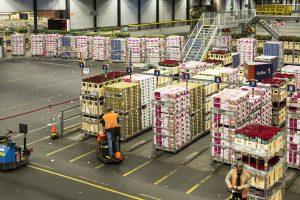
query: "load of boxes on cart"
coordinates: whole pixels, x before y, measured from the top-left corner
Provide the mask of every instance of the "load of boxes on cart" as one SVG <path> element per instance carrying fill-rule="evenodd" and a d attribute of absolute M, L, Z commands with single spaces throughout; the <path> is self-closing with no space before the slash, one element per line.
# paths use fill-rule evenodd
<path fill-rule="evenodd" d="M 256 56 L 257 40 L 250 38 L 242 38 L 237 41 L 237 52 L 231 54 L 230 58 L 233 62 L 225 67 L 226 62 L 219 62 L 214 54 L 227 54 L 228 50 L 214 50 L 208 53 L 206 60 L 202 62 L 198 61 L 181 62 L 171 60 L 161 61 L 155 69 L 148 69 L 138 74 L 130 74 L 112 71 L 105 74 L 83 79 L 81 91 L 82 107 L 82 133 L 96 135 L 101 128 L 99 120 L 106 106 L 110 106 L 120 114 L 121 136 L 123 141 L 146 131 L 152 128 L 153 138 L 153 145 L 156 150 L 175 153 L 210 131 L 211 136 L 211 159 L 218 162 L 232 164 L 237 160 L 242 160 L 245 164 L 247 170 L 253 175 L 250 195 L 251 199 L 265 199 L 278 200 L 282 199 L 286 166 L 300 169 L 300 95 L 294 91 L 288 91 L 288 86 L 295 86 L 296 90 L 300 88 L 300 66 L 290 65 L 283 66 L 283 52 L 284 44 L 280 42 L 269 41 L 264 43 L 264 55 Z M 156 70 L 160 71 L 160 76 L 153 76 Z M 256 69 L 263 72 L 255 74 Z M 189 74 L 188 79 L 184 74 Z M 212 56 L 213 60 L 208 58 Z"/>

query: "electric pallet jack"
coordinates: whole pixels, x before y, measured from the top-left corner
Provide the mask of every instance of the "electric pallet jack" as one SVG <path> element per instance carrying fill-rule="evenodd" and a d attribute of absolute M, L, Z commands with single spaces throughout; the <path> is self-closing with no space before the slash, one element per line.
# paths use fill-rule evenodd
<path fill-rule="evenodd" d="M 113 152 L 115 152 L 115 156 L 109 159 L 109 158 L 106 157 L 109 156 L 108 139 L 107 141 L 106 131 L 100 132 L 98 133 L 97 150 L 97 158 L 102 162 L 105 164 L 119 163 L 123 161 L 123 158 L 120 151 L 117 151 L 117 149 L 121 149 L 120 146 L 120 140 L 119 129 L 116 131 L 119 133 L 109 133 L 113 135 L 112 136 Z M 118 148 L 117 148 L 116 143 L 117 139 L 119 141 L 118 144 L 119 144 Z"/>
<path fill-rule="evenodd" d="M 8 130 L 4 136 L 0 136 L 0 170 L 3 171 L 15 169 L 22 166 L 27 165 L 29 162 L 29 158 L 32 151 L 32 149 L 27 149 L 26 144 L 27 125 L 25 124 L 20 124 L 19 126 L 20 130 L 19 132 L 24 134 L 24 145 L 23 152 L 21 147 L 15 145 L 17 144 L 13 142 L 10 136 L 10 135 L 15 133 L 16 132 L 12 130 Z"/>

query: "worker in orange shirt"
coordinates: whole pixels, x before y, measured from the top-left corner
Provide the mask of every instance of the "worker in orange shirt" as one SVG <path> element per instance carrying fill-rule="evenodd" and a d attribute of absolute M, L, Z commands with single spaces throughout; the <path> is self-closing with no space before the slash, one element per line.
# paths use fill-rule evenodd
<path fill-rule="evenodd" d="M 106 157 L 109 159 L 110 159 L 114 157 L 113 144 L 113 139 L 115 143 L 115 152 L 119 152 L 120 151 L 119 140 L 116 138 L 118 138 L 120 134 L 120 129 L 118 117 L 120 116 L 116 113 L 114 113 L 112 108 L 108 107 L 107 107 L 105 111 L 107 112 L 105 114 L 102 118 L 101 123 L 104 127 L 108 143 L 109 152 L 109 156 Z"/>
<path fill-rule="evenodd" d="M 251 182 L 251 178 L 250 174 L 246 171 L 244 169 L 244 163 L 241 161 L 239 161 L 236 169 L 232 169 L 228 174 L 225 179 L 225 182 L 229 190 L 230 189 L 232 192 L 232 200 L 247 200 L 248 198 L 248 194 L 250 187 Z"/>

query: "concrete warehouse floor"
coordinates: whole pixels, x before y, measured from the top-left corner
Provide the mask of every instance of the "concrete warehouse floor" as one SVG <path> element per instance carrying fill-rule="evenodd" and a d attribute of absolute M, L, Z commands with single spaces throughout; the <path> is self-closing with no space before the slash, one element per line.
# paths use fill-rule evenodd
<path fill-rule="evenodd" d="M 176 154 L 164 153 L 159 153 L 155 158 L 151 157 L 152 153 L 152 135 L 150 131 L 122 144 L 123 151 L 144 140 L 149 141 L 136 149 L 126 153 L 124 162 L 119 165 L 103 165 L 96 159 L 95 152 L 96 138 L 90 137 L 83 141 L 79 141 L 81 134 L 77 133 L 61 139 L 53 141 L 49 139 L 50 129 L 47 125 L 49 121 L 49 110 L 45 109 L 36 112 L 0 121 L 0 131 L 10 128 L 17 128 L 19 122 L 28 123 L 29 127 L 28 142 L 30 147 L 34 149 L 28 166 L 16 170 L 0 173 L 0 189 L 1 199 L 10 200 L 26 200 L 41 199 L 45 200 L 60 199 L 73 200 L 78 199 L 100 199 L 111 200 L 128 199 L 181 200 L 185 199 L 194 200 L 198 199 L 209 200 L 223 200 L 229 197 L 224 184 L 224 178 L 231 167 L 222 165 L 214 174 L 209 171 L 213 168 L 217 168 L 218 164 L 210 162 L 209 148 L 210 140 L 209 134 Z M 9 116 L 25 112 L 53 104 L 78 98 L 80 89 L 81 73 L 76 62 L 64 61 L 43 61 L 31 59 L 21 59 L 16 58 L 0 62 L 0 88 L 1 94 L 0 103 L 0 119 Z M 300 178 L 298 177 L 285 193 L 285 200 L 298 200 L 300 195 Z M 51 111 L 55 118 L 59 110 L 78 105 L 79 100 L 55 107 Z M 90 62 L 92 74 L 100 73 L 99 69 L 100 63 Z M 193 154 L 203 150 L 202 154 L 187 164 L 181 164 Z M 22 135 L 16 134 L 14 139 L 18 144 L 22 144 Z M 288 170 L 288 177 L 294 175 L 296 171 Z M 79 119 L 69 122 L 69 124 L 78 123 Z M 119 64 L 114 67 L 124 64 Z"/>

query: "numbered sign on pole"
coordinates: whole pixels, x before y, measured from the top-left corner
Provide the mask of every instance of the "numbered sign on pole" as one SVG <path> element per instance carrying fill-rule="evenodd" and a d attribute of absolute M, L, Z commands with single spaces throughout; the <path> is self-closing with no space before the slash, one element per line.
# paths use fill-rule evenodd
<path fill-rule="evenodd" d="M 190 78 L 190 74 L 188 73 L 183 73 L 183 80 L 189 80 Z"/>
<path fill-rule="evenodd" d="M 257 81 L 255 80 L 249 80 L 249 87 L 257 87 Z"/>
<path fill-rule="evenodd" d="M 108 70 L 109 66 L 108 64 L 103 64 L 102 67 L 103 70 L 106 71 Z"/>
<path fill-rule="evenodd" d="M 222 78 L 220 76 L 216 76 L 215 79 L 215 83 L 221 84 L 220 83 L 222 82 Z"/>
<path fill-rule="evenodd" d="M 290 92 L 296 92 L 296 86 L 293 84 L 288 84 L 287 87 L 287 91 Z"/>
<path fill-rule="evenodd" d="M 156 77 L 160 76 L 160 70 L 154 70 L 154 76 L 158 76 Z"/>
<path fill-rule="evenodd" d="M 132 67 L 128 67 L 127 66 L 126 71 L 128 74 L 132 74 Z"/>

